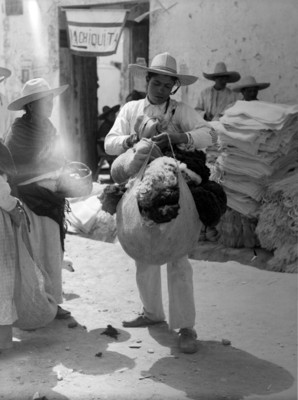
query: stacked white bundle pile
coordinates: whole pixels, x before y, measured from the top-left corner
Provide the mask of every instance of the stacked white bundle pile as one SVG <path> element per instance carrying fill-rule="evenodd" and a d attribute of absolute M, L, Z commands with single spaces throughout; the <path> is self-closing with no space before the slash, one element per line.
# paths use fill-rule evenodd
<path fill-rule="evenodd" d="M 285 224 L 290 223 L 295 225 L 291 231 L 292 235 L 288 244 L 288 260 L 285 259 L 285 251 L 282 255 L 276 253 L 275 260 L 269 268 L 285 270 L 285 265 L 292 262 L 295 258 L 297 253 L 297 237 L 293 236 L 297 222 L 297 208 L 291 198 L 291 218 L 296 219 L 295 223 L 286 215 L 290 208 L 282 205 L 283 201 L 276 201 L 278 196 L 284 198 L 281 193 L 274 195 L 273 182 L 282 181 L 291 173 L 298 170 L 298 105 L 275 104 L 259 101 L 237 101 L 235 105 L 226 111 L 220 121 L 210 123 L 218 133 L 221 153 L 216 162 L 212 178 L 221 182 L 227 195 L 228 210 L 222 219 L 218 229 L 221 235 L 220 242 L 228 247 L 260 247 L 275 252 L 286 243 L 286 234 L 281 235 L 280 223 Z M 283 258 L 280 266 L 275 265 Z M 291 181 L 287 179 L 287 184 L 291 185 Z M 296 249 L 290 248 L 295 243 Z M 283 232 L 289 232 L 288 228 Z M 287 194 L 285 199 L 289 199 Z M 285 200 L 285 204 L 290 204 Z"/>
<path fill-rule="evenodd" d="M 228 207 L 248 217 L 258 217 L 260 210 L 261 201 L 269 180 L 278 170 L 281 175 L 286 174 L 289 169 L 294 168 L 297 163 L 298 143 L 298 105 L 273 104 L 261 101 L 237 101 L 234 106 L 227 110 L 218 122 L 211 123 L 218 133 L 221 149 L 221 153 L 216 162 L 215 173 L 216 179 L 220 179 L 225 189 L 228 200 Z"/>

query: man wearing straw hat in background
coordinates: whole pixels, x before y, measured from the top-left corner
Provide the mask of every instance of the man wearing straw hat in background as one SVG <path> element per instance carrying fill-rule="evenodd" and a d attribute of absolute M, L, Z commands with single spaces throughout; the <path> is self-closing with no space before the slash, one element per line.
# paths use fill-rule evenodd
<path fill-rule="evenodd" d="M 241 93 L 243 97 L 244 98 L 240 100 L 249 101 L 253 101 L 258 100 L 258 92 L 267 88 L 270 86 L 270 82 L 257 82 L 255 78 L 252 76 L 245 76 L 247 77 L 243 77 L 239 83 L 233 87 L 233 91 L 237 93 Z"/>
<path fill-rule="evenodd" d="M 129 66 L 130 72 L 142 74 L 147 83 L 147 95 L 145 99 L 126 103 L 120 111 L 112 128 L 105 139 L 105 151 L 112 155 L 121 155 L 128 149 L 133 147 L 136 135 L 135 128 L 137 120 L 141 116 L 158 119 L 161 124 L 152 128 L 152 135 L 147 136 L 161 149 L 167 148 L 169 141 L 188 150 L 203 149 L 212 144 L 211 129 L 195 110 L 186 104 L 171 99 L 170 95 L 176 93 L 180 86 L 186 86 L 195 82 L 198 78 L 191 75 L 182 75 L 177 72 L 176 61 L 169 53 L 163 53 L 155 56 L 152 60 L 150 67 L 133 64 Z M 196 333 L 194 329 L 196 315 L 193 290 L 192 267 L 186 255 L 176 260 L 167 262 L 167 268 L 169 299 L 169 329 L 179 329 L 179 346 L 181 351 L 185 353 L 193 353 L 197 351 Z M 133 328 L 150 326 L 165 321 L 165 316 L 162 302 L 160 265 L 150 264 L 136 260 L 136 278 L 140 296 L 143 306 L 143 313 L 130 321 L 123 321 L 123 326 Z M 150 147 L 145 152 L 138 154 L 138 171 L 147 157 Z M 183 232 L 179 232 L 182 237 Z"/>
<path fill-rule="evenodd" d="M 12 120 L 12 116 L 7 109 L 8 103 L 6 96 L 4 96 L 1 92 L 0 94 L 0 138 L 3 138 L 6 134 L 11 124 Z M 6 68 L 0 67 L 0 83 L 4 81 L 6 79 L 11 75 L 11 71 L 10 70 Z"/>
<path fill-rule="evenodd" d="M 207 73 L 203 72 L 203 76 L 207 79 L 215 82 L 214 85 L 206 88 L 200 93 L 197 104 L 195 108 L 207 121 L 211 121 L 218 118 L 225 108 L 231 103 L 237 100 L 238 96 L 231 89 L 227 87 L 227 84 L 237 82 L 240 78 L 240 74 L 235 71 L 228 71 L 225 62 L 220 62 L 216 64 L 216 65 L 213 73 Z"/>
<path fill-rule="evenodd" d="M 195 109 L 206 121 L 218 120 L 228 105 L 236 101 L 239 96 L 229 88 L 227 86 L 228 83 L 237 82 L 240 78 L 240 74 L 235 71 L 228 71 L 225 62 L 218 62 L 216 65 L 213 73 L 207 73 L 203 72 L 203 76 L 207 79 L 215 82 L 214 85 L 206 88 L 200 93 Z M 200 241 L 209 241 L 214 242 L 218 240 L 219 235 L 215 227 L 204 227 L 201 232 Z M 213 145 L 207 151 L 207 160 L 210 165 L 213 164 L 218 156 L 219 152 L 217 141 L 215 139 Z"/>

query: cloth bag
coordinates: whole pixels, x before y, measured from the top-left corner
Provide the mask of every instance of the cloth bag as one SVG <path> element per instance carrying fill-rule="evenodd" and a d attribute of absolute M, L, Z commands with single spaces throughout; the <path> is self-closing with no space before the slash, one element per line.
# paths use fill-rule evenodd
<path fill-rule="evenodd" d="M 57 312 L 57 304 L 52 296 L 46 292 L 45 281 L 43 274 L 32 258 L 29 241 L 26 237 L 27 233 L 26 228 L 22 227 L 22 233 L 20 228 L 16 229 L 16 243 L 17 255 L 14 296 L 14 300 L 18 318 L 16 322 L 14 322 L 13 326 L 23 329 L 35 329 L 43 327 L 49 323 L 54 319 Z"/>
<path fill-rule="evenodd" d="M 198 241 L 202 225 L 191 193 L 179 169 L 178 170 L 179 202 L 180 207 L 178 216 L 169 222 L 161 224 L 157 224 L 153 222 L 149 225 L 143 218 L 138 207 L 136 188 L 138 184 L 142 179 L 144 173 L 150 158 L 150 152 L 147 158 L 132 184 L 130 188 L 124 194 L 117 207 L 116 219 L 117 225 L 117 233 L 119 241 L 125 252 L 136 261 L 161 265 L 179 258 L 188 254 L 194 247 Z"/>

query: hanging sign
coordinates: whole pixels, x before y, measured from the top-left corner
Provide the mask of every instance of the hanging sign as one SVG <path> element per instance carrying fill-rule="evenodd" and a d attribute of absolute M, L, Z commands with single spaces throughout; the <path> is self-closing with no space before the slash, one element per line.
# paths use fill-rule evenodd
<path fill-rule="evenodd" d="M 111 9 L 66 9 L 66 17 L 68 29 L 69 47 L 74 54 L 84 56 L 107 56 L 116 53 L 121 34 L 126 20 L 127 10 Z"/>

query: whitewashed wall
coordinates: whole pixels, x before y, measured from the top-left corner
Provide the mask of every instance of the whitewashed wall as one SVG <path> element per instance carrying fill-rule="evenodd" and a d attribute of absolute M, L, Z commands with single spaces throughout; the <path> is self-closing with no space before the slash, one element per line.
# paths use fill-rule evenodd
<path fill-rule="evenodd" d="M 243 75 L 253 74 L 259 81 L 270 81 L 272 86 L 259 94 L 261 99 L 275 102 L 298 103 L 298 0 L 159 0 L 151 0 L 151 11 L 157 8 L 174 6 L 166 11 L 161 10 L 153 12 L 150 17 L 150 58 L 160 52 L 169 51 L 177 58 L 179 66 L 190 73 L 200 75 L 200 81 L 180 92 L 180 96 L 191 105 L 195 105 L 198 92 L 211 83 L 202 77 L 202 72 L 212 72 L 217 61 L 225 61 L 229 69 L 238 70 Z M 29 68 L 30 78 L 43 75 L 54 86 L 59 83 L 58 20 L 58 7 L 65 5 L 82 5 L 107 2 L 103 0 L 23 0 L 24 15 L 7 17 L 4 12 L 4 0 L 0 0 L 0 65 L 12 69 L 12 77 L 0 85 L 0 90 L 6 93 L 10 101 L 18 95 L 23 85 L 22 78 L 22 70 Z M 110 0 L 111 5 L 117 0 Z"/>
<path fill-rule="evenodd" d="M 263 100 L 289 104 L 298 103 L 298 0 L 160 0 L 165 8 L 177 3 L 167 11 L 158 10 L 151 14 L 150 35 L 150 58 L 161 52 L 168 51 L 176 57 L 180 65 L 187 64 L 190 73 L 200 76 L 200 80 L 186 90 L 182 91 L 182 98 L 188 101 L 191 105 L 195 105 L 198 91 L 213 83 L 202 76 L 202 72 L 213 72 L 215 64 L 219 61 L 224 61 L 230 70 L 237 70 L 242 76 L 249 75 L 254 75 L 258 81 L 271 82 L 271 86 L 266 90 L 259 92 L 259 98 Z M 151 11 L 160 7 L 158 0 L 151 0 Z"/>
<path fill-rule="evenodd" d="M 58 6 L 95 4 L 94 0 L 23 0 L 23 15 L 11 16 L 6 16 L 5 11 L 5 0 L 0 0 L 0 66 L 8 68 L 12 71 L 11 77 L 4 82 L 0 84 L 0 91 L 6 95 L 10 101 L 18 96 L 24 83 L 22 76 L 22 71 L 28 69 L 29 75 L 27 79 L 38 77 L 43 77 L 54 87 L 59 86 L 59 45 Z M 55 106 L 53 111 L 52 120 L 59 130 L 59 98 L 55 99 Z M 102 3 L 106 0 L 97 0 L 96 3 Z M 111 5 L 116 0 L 110 0 Z"/>
<path fill-rule="evenodd" d="M 54 87 L 58 85 L 59 78 L 58 37 L 58 23 L 56 1 L 45 0 L 41 1 L 31 0 L 23 0 L 23 15 L 11 16 L 6 16 L 4 6 L 4 1 L 0 0 L 0 38 L 3 33 L 3 39 L 1 45 L 0 63 L 12 71 L 12 75 L 5 83 L 6 95 L 10 101 L 19 95 L 25 81 L 32 78 L 39 77 L 43 77 Z M 52 121 L 58 123 L 58 110 L 55 106 Z"/>

